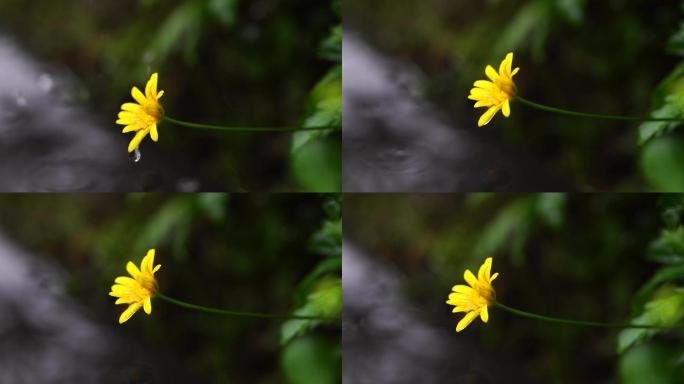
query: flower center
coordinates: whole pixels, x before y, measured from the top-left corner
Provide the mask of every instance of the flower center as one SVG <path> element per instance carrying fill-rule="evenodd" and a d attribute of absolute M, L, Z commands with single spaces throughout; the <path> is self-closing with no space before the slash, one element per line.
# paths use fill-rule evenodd
<path fill-rule="evenodd" d="M 507 79 L 502 77 L 502 78 L 497 79 L 497 80 L 496 84 L 498 88 L 508 96 L 508 98 L 515 96 L 516 92 L 515 86 L 511 79 Z"/>

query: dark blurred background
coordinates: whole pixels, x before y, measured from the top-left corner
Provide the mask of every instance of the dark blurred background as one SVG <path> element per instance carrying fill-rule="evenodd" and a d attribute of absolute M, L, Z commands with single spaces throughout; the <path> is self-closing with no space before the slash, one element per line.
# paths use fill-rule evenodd
<path fill-rule="evenodd" d="M 170 0 L 95 0 L 21 1 L 9 0 L 0 2 L 0 65 L 4 86 L 0 86 L 0 131 L 6 146 L 2 162 L 15 168 L 14 181 L 2 174 L 1 190 L 92 190 L 105 191 L 176 190 L 337 191 L 340 187 L 340 139 L 338 133 L 223 133 L 161 124 L 158 144 L 147 140 L 141 145 L 142 159 L 136 165 L 127 159 L 126 146 L 132 136 L 121 134 L 121 127 L 114 124 L 121 104 L 130 101 L 131 86 L 143 87 L 152 72 L 160 72 L 159 88 L 166 91 L 162 103 L 168 115 L 183 120 L 232 126 L 265 127 L 320 125 L 340 125 L 341 98 L 339 1 L 277 0 Z M 39 179 L 60 173 L 69 175 L 50 185 Z M 102 139 L 74 145 L 68 143 L 94 136 L 103 131 Z M 91 154 L 88 150 L 97 144 L 98 150 Z M 96 168 L 98 174 L 83 176 Z M 62 109 L 74 112 L 65 117 Z"/>
<path fill-rule="evenodd" d="M 114 195 L 0 195 L 0 347 L 0 383 L 253 383 L 332 384 L 340 382 L 340 326 L 333 321 L 284 321 L 215 316 L 188 310 L 154 298 L 152 315 L 140 312 L 122 326 L 117 319 L 126 306 L 116 306 L 108 293 L 115 277 L 126 275 L 125 264 L 130 260 L 139 265 L 148 248 L 157 248 L 155 261 L 163 266 L 157 274 L 160 290 L 172 297 L 205 306 L 277 314 L 293 313 L 338 318 L 341 310 L 341 239 L 340 198 L 332 195 L 154 194 Z"/>
<path fill-rule="evenodd" d="M 344 2 L 345 34 L 345 80 L 345 190 L 382 190 L 435 191 L 664 190 L 681 191 L 684 186 L 680 172 L 682 140 L 679 132 L 669 133 L 678 123 L 627 123 L 563 117 L 513 103 L 509 120 L 499 115 L 488 125 L 478 130 L 477 119 L 485 109 L 475 109 L 467 96 L 474 80 L 483 79 L 486 64 L 497 67 L 508 51 L 515 52 L 514 65 L 522 68 L 515 78 L 520 94 L 531 100 L 573 110 L 639 116 L 652 112 L 659 117 L 682 117 L 682 22 L 681 2 L 559 0 L 418 1 L 350 0 Z M 364 66 L 375 73 L 373 81 L 364 76 Z M 368 153 L 381 153 L 374 159 Z"/>
<path fill-rule="evenodd" d="M 494 283 L 498 300 L 507 305 L 545 315 L 584 320 L 668 325 L 681 324 L 684 319 L 684 231 L 680 221 L 684 209 L 682 195 L 594 194 L 553 194 L 388 195 L 345 195 L 344 308 L 344 377 L 347 384 L 380 382 L 405 383 L 681 383 L 684 372 L 681 328 L 665 332 L 589 328 L 555 325 L 512 315 L 492 307 L 488 324 L 476 320 L 459 334 L 454 331 L 463 314 L 454 314 L 445 302 L 453 284 L 464 284 L 463 273 L 466 268 L 476 271 L 488 255 L 493 257 L 493 271 L 501 273 Z"/>

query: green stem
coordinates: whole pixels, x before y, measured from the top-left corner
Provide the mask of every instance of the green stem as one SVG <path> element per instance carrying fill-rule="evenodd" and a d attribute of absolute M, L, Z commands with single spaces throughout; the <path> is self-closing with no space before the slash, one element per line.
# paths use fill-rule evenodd
<path fill-rule="evenodd" d="M 182 307 L 207 313 L 231 316 L 246 317 L 266 319 L 284 319 L 313 320 L 335 320 L 327 317 L 314 316 L 282 315 L 251 312 L 236 311 L 207 307 L 178 300 L 165 295 L 157 291 L 156 296 L 168 302 Z"/>
<path fill-rule="evenodd" d="M 574 320 L 545 316 L 532 313 L 509 307 L 495 300 L 493 304 L 498 307 L 514 314 L 530 318 L 548 322 L 559 323 L 571 325 L 608 328 L 634 328 L 657 329 L 668 329 L 680 327 L 683 325 L 673 326 L 664 326 L 648 325 L 624 323 L 607 323 L 586 321 Z"/>
<path fill-rule="evenodd" d="M 566 115 L 577 117 L 627 121 L 657 121 L 682 122 L 684 119 L 676 118 L 657 118 L 646 116 L 641 117 L 635 116 L 610 115 L 579 112 L 549 106 L 537 103 L 526 99 L 516 94 L 515 99 L 531 107 L 550 112 Z"/>
<path fill-rule="evenodd" d="M 339 127 L 328 126 L 310 127 L 279 127 L 281 128 L 273 127 L 230 127 L 217 125 L 203 124 L 183 121 L 167 116 L 162 118 L 170 123 L 191 128 L 215 130 L 235 132 L 291 132 L 302 131 L 325 130 L 339 130 Z"/>

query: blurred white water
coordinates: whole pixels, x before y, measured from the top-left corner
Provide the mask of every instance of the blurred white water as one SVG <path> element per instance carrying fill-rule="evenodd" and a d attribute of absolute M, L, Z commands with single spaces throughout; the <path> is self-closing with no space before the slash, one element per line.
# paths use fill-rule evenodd
<path fill-rule="evenodd" d="M 146 148 L 142 161 L 135 164 L 129 159 L 126 151 L 130 135 L 121 135 L 119 126 L 114 124 L 115 116 L 97 116 L 84 102 L 88 92 L 76 87 L 77 82 L 71 73 L 38 63 L 7 38 L 0 37 L 0 192 L 71 191 L 112 191 L 179 190 L 178 180 L 192 178 L 200 185 L 199 178 L 184 160 L 175 155 L 173 159 L 166 158 L 151 146 Z"/>

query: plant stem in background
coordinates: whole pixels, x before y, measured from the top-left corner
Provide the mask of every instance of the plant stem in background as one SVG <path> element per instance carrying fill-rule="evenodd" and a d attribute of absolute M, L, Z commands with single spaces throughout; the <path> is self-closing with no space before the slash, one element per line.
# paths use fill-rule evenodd
<path fill-rule="evenodd" d="M 165 116 L 162 118 L 170 123 L 191 128 L 238 132 L 290 132 L 303 131 L 326 130 L 339 130 L 339 127 L 326 126 L 316 127 L 283 127 L 279 128 L 275 127 L 231 127 L 216 125 L 204 124 L 188 122 Z"/>
<path fill-rule="evenodd" d="M 507 306 L 497 301 L 492 302 L 496 306 L 513 314 L 534 319 L 548 322 L 559 323 L 570 325 L 591 327 L 614 328 L 633 328 L 656 329 L 668 329 L 682 327 L 684 325 L 668 326 L 645 325 L 625 323 L 607 323 L 586 321 L 574 320 L 544 316 L 524 311 Z"/>
<path fill-rule="evenodd" d="M 526 99 L 516 94 L 515 100 L 522 102 L 522 103 L 534 108 L 546 111 L 570 116 L 579 117 L 599 119 L 630 121 L 661 121 L 682 122 L 684 119 L 676 118 L 658 118 L 646 116 L 641 117 L 635 116 L 610 115 L 579 112 L 549 106 L 537 103 Z"/>
<path fill-rule="evenodd" d="M 335 319 L 319 316 L 307 316 L 289 315 L 271 314 L 252 312 L 248 312 L 228 310 L 221 309 L 202 306 L 186 302 L 169 297 L 157 291 L 156 296 L 168 302 L 182 307 L 207 313 L 223 315 L 229 316 L 244 317 L 267 319 L 281 319 L 285 320 L 289 319 L 312 320 L 333 320 Z"/>

